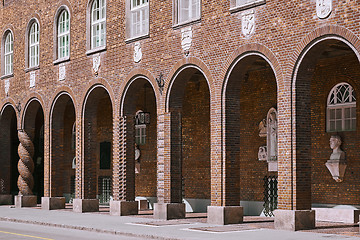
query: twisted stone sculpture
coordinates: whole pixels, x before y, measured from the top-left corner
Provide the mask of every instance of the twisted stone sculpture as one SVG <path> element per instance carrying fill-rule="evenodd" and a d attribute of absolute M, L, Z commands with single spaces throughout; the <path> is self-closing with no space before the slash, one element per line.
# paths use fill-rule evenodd
<path fill-rule="evenodd" d="M 18 131 L 18 136 L 20 143 L 18 149 L 19 158 L 18 166 L 19 176 L 17 184 L 18 184 L 19 191 L 19 195 L 31 195 L 33 194 L 32 190 L 34 185 L 33 170 L 34 172 L 34 163 L 32 158 L 34 154 L 34 146 L 30 138 L 25 131 L 21 130 Z"/>

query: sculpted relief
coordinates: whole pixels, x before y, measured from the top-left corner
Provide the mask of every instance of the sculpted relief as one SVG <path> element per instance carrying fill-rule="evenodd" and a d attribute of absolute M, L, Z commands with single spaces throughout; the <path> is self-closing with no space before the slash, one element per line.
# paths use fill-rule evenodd
<path fill-rule="evenodd" d="M 332 0 L 316 0 L 316 8 L 317 16 L 322 19 L 328 17 L 332 11 Z"/>

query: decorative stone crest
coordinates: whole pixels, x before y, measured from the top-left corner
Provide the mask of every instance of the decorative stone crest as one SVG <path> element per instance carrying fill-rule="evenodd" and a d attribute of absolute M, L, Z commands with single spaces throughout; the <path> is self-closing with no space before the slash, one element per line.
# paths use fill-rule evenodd
<path fill-rule="evenodd" d="M 65 80 L 66 76 L 66 69 L 65 65 L 61 65 L 60 67 L 59 65 L 59 81 L 61 81 Z"/>
<path fill-rule="evenodd" d="M 98 72 L 101 65 L 101 60 L 100 55 L 96 55 L 98 56 L 94 56 L 93 59 L 93 73 L 96 75 L 94 76 L 98 76 Z"/>
<path fill-rule="evenodd" d="M 332 10 L 332 0 L 316 0 L 316 8 L 317 16 L 322 19 L 325 18 L 326 18 L 331 14 Z"/>
<path fill-rule="evenodd" d="M 6 96 L 8 96 L 9 89 L 10 87 L 10 83 L 9 79 L 5 79 L 4 84 L 4 88 Z"/>
<path fill-rule="evenodd" d="M 268 171 L 278 171 L 277 156 L 278 158 L 277 143 L 278 138 L 277 134 L 278 130 L 277 121 L 277 112 L 275 108 L 271 108 L 268 112 L 267 117 L 267 155 L 268 167 Z"/>
<path fill-rule="evenodd" d="M 187 56 L 189 55 L 189 51 L 192 43 L 192 36 L 193 38 L 192 28 L 190 25 L 189 27 L 183 28 L 181 31 L 182 35 L 181 44 L 185 54 Z"/>
<path fill-rule="evenodd" d="M 33 88 L 34 88 L 36 83 L 36 77 L 35 72 L 30 72 L 30 86 L 28 87 Z"/>
<path fill-rule="evenodd" d="M 337 135 L 335 135 L 330 137 L 330 147 L 333 151 L 331 155 L 329 160 L 325 163 L 326 166 L 330 172 L 333 178 L 336 182 L 342 182 L 345 172 L 347 166 L 345 152 L 344 152 L 340 149 L 341 143 L 342 145 L 341 137 Z"/>
<path fill-rule="evenodd" d="M 137 63 L 141 61 L 142 59 L 142 51 L 141 46 L 139 42 L 136 42 L 134 46 L 134 62 Z"/>
<path fill-rule="evenodd" d="M 140 173 L 140 160 L 141 152 L 137 144 L 135 144 L 135 173 Z"/>
<path fill-rule="evenodd" d="M 245 36 L 246 37 L 250 36 L 253 32 L 254 34 L 255 26 L 255 14 L 254 10 L 250 10 L 245 12 L 242 14 L 242 32 Z"/>
<path fill-rule="evenodd" d="M 267 147 L 265 146 L 261 146 L 260 148 L 259 146 L 258 156 L 258 160 L 261 161 L 267 161 Z"/>

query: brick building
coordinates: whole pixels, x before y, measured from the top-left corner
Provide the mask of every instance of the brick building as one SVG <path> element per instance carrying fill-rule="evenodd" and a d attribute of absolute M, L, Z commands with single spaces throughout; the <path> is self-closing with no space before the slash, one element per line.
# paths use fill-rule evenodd
<path fill-rule="evenodd" d="M 1 50 L 1 104 L 0 139 L 1 165 L 0 174 L 2 195 L 25 195 L 43 197 L 44 205 L 63 197 L 74 204 L 74 210 L 81 211 L 93 210 L 101 202 L 110 202 L 112 214 L 123 215 L 137 213 L 135 198 L 147 199 L 154 208 L 154 216 L 165 219 L 183 217 L 185 210 L 192 211 L 207 211 L 209 222 L 222 223 L 242 222 L 242 214 L 260 214 L 264 200 L 264 176 L 277 176 L 277 212 L 274 223 L 280 228 L 289 228 L 283 220 L 296 215 L 289 223 L 297 222 L 298 217 L 303 218 L 311 225 L 314 214 L 312 207 L 331 207 L 339 205 L 359 206 L 360 176 L 358 119 L 360 110 L 356 108 L 356 95 L 360 90 L 359 62 L 360 40 L 360 4 L 356 1 L 333 0 L 289 1 L 267 0 L 175 0 L 171 1 L 149 0 L 33 1 L 3 0 L 0 8 Z M 332 135 L 340 136 L 345 157 L 336 157 L 329 146 L 329 140 Z M 344 177 L 335 172 L 345 167 Z"/>

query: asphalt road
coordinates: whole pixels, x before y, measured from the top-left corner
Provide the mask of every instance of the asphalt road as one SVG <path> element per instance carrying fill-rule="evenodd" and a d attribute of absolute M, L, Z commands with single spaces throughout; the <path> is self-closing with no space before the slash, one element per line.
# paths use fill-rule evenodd
<path fill-rule="evenodd" d="M 0 239 L 13 240 L 74 240 L 72 239 L 81 240 L 139 240 L 144 238 L 137 238 L 128 236 L 107 234 L 86 231 L 67 229 L 51 227 L 43 226 L 28 224 L 5 222 L 0 221 Z"/>

